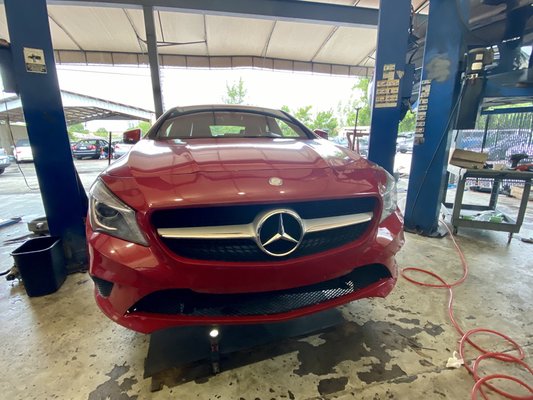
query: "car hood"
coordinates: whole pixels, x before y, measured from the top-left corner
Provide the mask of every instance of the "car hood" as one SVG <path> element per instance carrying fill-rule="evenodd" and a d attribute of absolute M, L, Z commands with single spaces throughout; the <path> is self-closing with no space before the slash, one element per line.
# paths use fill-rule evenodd
<path fill-rule="evenodd" d="M 379 196 L 379 182 L 385 182 L 385 175 L 382 169 L 347 149 L 336 146 L 325 140 L 254 140 L 252 144 L 248 141 L 230 139 L 198 140 L 175 144 L 171 141 L 144 141 L 137 143 L 130 153 L 110 166 L 100 177 L 117 196 L 136 210 L 146 213 L 149 209 L 214 204 L 225 204 L 299 201 L 366 196 Z M 271 183 L 272 177 L 281 178 L 281 184 Z"/>
<path fill-rule="evenodd" d="M 324 140 L 260 139 L 195 139 L 186 141 L 176 140 L 144 140 L 136 144 L 127 157 L 109 167 L 105 174 L 118 177 L 145 177 L 150 176 L 191 174 L 200 172 L 255 171 L 266 170 L 270 172 L 298 169 L 319 169 L 330 168 L 341 169 L 354 164 L 366 165 L 368 163 L 355 153 Z"/>

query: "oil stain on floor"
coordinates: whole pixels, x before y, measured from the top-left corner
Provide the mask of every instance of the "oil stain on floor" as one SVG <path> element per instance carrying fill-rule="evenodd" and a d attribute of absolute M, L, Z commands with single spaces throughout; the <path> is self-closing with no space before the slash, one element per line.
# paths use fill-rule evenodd
<path fill-rule="evenodd" d="M 88 400 L 102 400 L 106 399 L 119 400 L 137 400 L 139 396 L 135 395 L 130 396 L 126 393 L 132 389 L 133 385 L 137 383 L 137 379 L 132 376 L 130 377 L 124 378 L 121 384 L 118 383 L 119 378 L 126 374 L 130 370 L 130 366 L 124 364 L 123 366 L 115 365 L 111 371 L 105 375 L 109 377 L 108 380 L 96 387 L 96 389 L 89 394 Z"/>

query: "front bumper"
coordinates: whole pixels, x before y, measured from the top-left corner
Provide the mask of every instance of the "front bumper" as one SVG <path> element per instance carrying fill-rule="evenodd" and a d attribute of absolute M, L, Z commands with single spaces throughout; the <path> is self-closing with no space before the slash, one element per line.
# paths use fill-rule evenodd
<path fill-rule="evenodd" d="M 101 151 L 99 150 L 73 150 L 72 153 L 74 157 L 91 157 L 100 156 Z"/>
<path fill-rule="evenodd" d="M 133 330 L 146 333 L 178 325 L 263 323 L 281 321 L 306 315 L 337 306 L 365 297 L 385 297 L 392 289 L 397 279 L 397 267 L 394 256 L 403 244 L 402 217 L 397 211 L 374 229 L 363 240 L 320 253 L 288 260 L 269 262 L 226 262 L 202 261 L 173 257 L 154 243 L 150 248 L 130 243 L 87 229 L 90 255 L 90 274 L 98 281 L 100 289 L 95 288 L 96 302 L 106 315 L 114 321 Z M 376 271 L 387 271 L 360 285 L 347 283 L 345 278 L 366 268 L 365 274 L 374 267 Z M 338 282 L 345 288 L 336 291 L 332 282 Z M 280 305 L 280 298 L 290 299 L 288 304 Z M 300 301 L 303 292 L 307 301 Z M 216 307 L 221 304 L 225 304 L 231 307 Z M 274 302 L 278 305 L 265 307 Z M 307 298 L 310 292 L 315 297 Z"/>
<path fill-rule="evenodd" d="M 15 157 L 16 161 L 20 162 L 23 161 L 33 161 L 33 155 L 31 154 L 16 154 Z"/>

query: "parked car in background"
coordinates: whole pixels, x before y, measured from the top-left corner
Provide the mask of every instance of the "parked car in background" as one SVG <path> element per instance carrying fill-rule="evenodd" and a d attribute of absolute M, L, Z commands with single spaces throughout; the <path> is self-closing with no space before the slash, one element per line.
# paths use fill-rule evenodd
<path fill-rule="evenodd" d="M 6 152 L 5 149 L 1 148 L 0 149 L 0 173 L 1 175 L 10 164 L 11 163 L 9 157 Z"/>
<path fill-rule="evenodd" d="M 14 149 L 15 158 L 17 163 L 19 162 L 28 161 L 33 161 L 33 155 L 29 139 L 20 139 L 16 141 Z"/>
<path fill-rule="evenodd" d="M 413 151 L 414 142 L 414 138 L 407 138 L 398 144 L 398 151 L 401 153 L 408 153 L 408 152 L 412 153 Z"/>
<path fill-rule="evenodd" d="M 355 150 L 357 151 L 357 140 L 359 143 L 359 154 L 364 157 L 368 157 L 369 141 L 369 137 L 367 136 L 362 136 L 364 137 L 360 137 L 356 138 Z M 349 148 L 349 142 L 347 138 L 345 137 L 334 137 L 331 141 L 339 145 L 344 147 Z"/>
<path fill-rule="evenodd" d="M 355 145 L 355 149 L 359 148 L 359 154 L 364 157 L 366 158 L 368 157 L 369 145 L 369 137 L 367 136 L 363 136 L 365 137 L 361 137 L 354 139 L 356 140 Z M 359 142 L 358 144 L 356 143 Z"/>
<path fill-rule="evenodd" d="M 117 159 L 128 153 L 133 146 L 135 144 L 122 142 L 118 142 L 114 144 L 113 149 L 113 158 Z"/>
<path fill-rule="evenodd" d="M 109 150 L 109 146 L 108 142 L 102 139 L 84 139 L 76 143 L 72 148 L 72 153 L 75 158 L 79 160 L 85 158 L 99 159 L 104 152 L 106 155 Z"/>
<path fill-rule="evenodd" d="M 87 235 L 90 258 L 90 274 L 95 283 L 95 298 L 100 309 L 113 321 L 131 329 L 145 333 L 180 325 L 209 325 L 277 322 L 310 314 L 363 298 L 388 296 L 398 277 L 395 256 L 403 244 L 403 218 L 396 202 L 396 181 L 388 172 L 354 152 L 325 140 L 283 111 L 255 107 L 215 105 L 175 108 L 167 111 L 129 152 L 102 172 L 90 189 Z"/>
<path fill-rule="evenodd" d="M 406 133 L 399 133 L 397 138 L 396 145 L 396 151 L 402 153 L 412 152 L 413 151 L 414 139 L 414 133 L 410 132 Z"/>

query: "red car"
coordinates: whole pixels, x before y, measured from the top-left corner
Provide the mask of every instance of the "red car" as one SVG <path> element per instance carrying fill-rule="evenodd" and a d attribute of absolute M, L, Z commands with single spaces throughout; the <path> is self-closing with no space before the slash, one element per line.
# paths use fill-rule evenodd
<path fill-rule="evenodd" d="M 285 112 L 253 107 L 223 105 L 176 108 L 166 112 L 128 154 L 113 164 L 101 174 L 91 189 L 87 236 L 90 254 L 90 273 L 95 283 L 96 301 L 103 312 L 114 321 L 133 330 L 146 333 L 171 326 L 206 324 L 213 325 L 276 322 L 309 314 L 367 297 L 384 297 L 393 289 L 397 276 L 395 254 L 403 244 L 403 218 L 396 204 L 396 186 L 394 178 L 383 169 L 349 150 L 321 138 Z"/>

